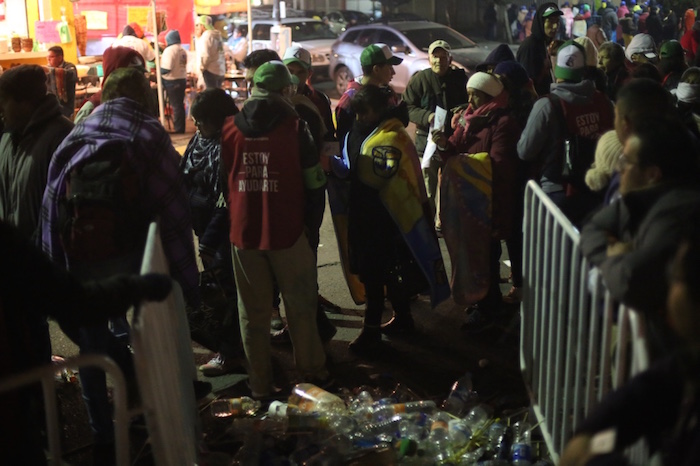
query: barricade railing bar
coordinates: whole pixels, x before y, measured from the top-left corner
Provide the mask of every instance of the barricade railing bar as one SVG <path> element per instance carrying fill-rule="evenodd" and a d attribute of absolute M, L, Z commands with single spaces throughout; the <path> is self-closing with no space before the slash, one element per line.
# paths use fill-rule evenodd
<path fill-rule="evenodd" d="M 601 277 L 582 255 L 579 246 L 579 232 L 533 180 L 527 184 L 525 198 L 523 271 L 524 279 L 523 298 L 521 306 L 521 370 L 530 395 L 532 406 L 551 457 L 555 464 L 576 427 L 609 391 L 620 386 L 633 375 L 649 367 L 643 321 L 635 311 L 616 303 L 607 291 Z M 626 453 L 633 464 L 645 464 L 649 459 L 644 443 L 640 442 Z"/>
<path fill-rule="evenodd" d="M 173 291 L 164 302 L 145 302 L 135 315 L 131 340 L 134 351 L 134 362 L 146 421 L 156 464 L 166 466 L 189 466 L 197 464 L 197 446 L 201 431 L 193 385 L 197 377 L 183 295 L 177 283 L 173 282 Z M 169 268 L 160 237 L 158 222 L 150 224 L 141 271 L 142 274 L 151 273 L 169 274 Z"/>
<path fill-rule="evenodd" d="M 88 354 L 66 359 L 59 363 L 50 364 L 35 368 L 0 380 L 0 394 L 23 388 L 36 383 L 41 383 L 44 401 L 46 425 L 50 458 L 49 464 L 59 466 L 64 464 L 62 460 L 61 437 L 55 386 L 56 382 L 56 374 L 66 369 L 76 369 L 88 367 L 95 367 L 104 371 L 110 378 L 113 389 L 112 396 L 114 411 L 114 419 L 116 462 L 117 466 L 129 466 L 129 447 L 127 397 L 126 383 L 122 371 L 112 359 L 106 356 L 93 354 Z"/>

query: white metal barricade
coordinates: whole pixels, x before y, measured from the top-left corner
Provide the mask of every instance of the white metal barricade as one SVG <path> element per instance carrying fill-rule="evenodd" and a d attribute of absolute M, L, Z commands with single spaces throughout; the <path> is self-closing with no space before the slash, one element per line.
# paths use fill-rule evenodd
<path fill-rule="evenodd" d="M 115 419 L 114 423 L 115 435 L 116 465 L 121 466 L 127 466 L 129 462 L 129 447 L 127 401 L 127 395 L 125 381 L 122 371 L 111 358 L 101 355 L 90 354 L 69 358 L 60 363 L 46 365 L 0 380 L 0 393 L 16 390 L 40 382 L 42 386 L 51 465 L 62 465 L 61 454 L 61 439 L 55 388 L 55 379 L 56 373 L 68 368 L 72 369 L 88 367 L 95 367 L 100 369 L 110 376 L 113 388 L 112 395 Z"/>
<path fill-rule="evenodd" d="M 606 291 L 599 275 L 581 254 L 579 247 L 579 232 L 533 180 L 527 186 L 525 198 L 523 275 L 524 279 L 523 300 L 521 306 L 521 368 L 544 439 L 555 464 L 576 427 L 605 394 L 648 366 L 648 358 L 644 328 L 637 313 L 623 306 L 617 306 Z M 643 464 L 648 456 L 642 442 L 628 451 L 628 458 L 635 464 Z"/>
<path fill-rule="evenodd" d="M 190 466 L 197 463 L 197 441 L 200 431 L 199 420 L 193 386 L 193 382 L 197 378 L 190 336 L 189 325 L 186 317 L 184 301 L 180 287 L 174 281 L 173 291 L 164 302 L 146 302 L 135 315 L 132 334 L 135 366 L 147 425 L 156 464 L 171 466 L 181 465 Z M 141 273 L 170 273 L 160 238 L 158 223 L 150 224 Z"/>

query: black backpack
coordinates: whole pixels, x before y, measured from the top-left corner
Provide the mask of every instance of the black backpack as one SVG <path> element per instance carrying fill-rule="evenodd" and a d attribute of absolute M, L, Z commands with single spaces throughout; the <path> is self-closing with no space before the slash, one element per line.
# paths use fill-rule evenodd
<path fill-rule="evenodd" d="M 67 257 L 80 262 L 93 262 L 116 258 L 142 251 L 145 244 L 149 220 L 143 209 L 143 180 L 130 164 L 130 159 L 127 154 L 130 149 L 128 144 L 122 141 L 107 144 L 99 149 L 96 154 L 74 168 L 67 177 L 65 197 L 61 199 L 59 216 L 61 240 Z"/>

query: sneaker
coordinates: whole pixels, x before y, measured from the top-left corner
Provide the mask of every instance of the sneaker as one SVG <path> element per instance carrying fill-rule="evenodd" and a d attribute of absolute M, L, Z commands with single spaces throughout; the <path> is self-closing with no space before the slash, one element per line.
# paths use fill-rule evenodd
<path fill-rule="evenodd" d="M 476 308 L 467 318 L 466 322 L 461 327 L 462 330 L 469 334 L 475 334 L 480 333 L 494 326 L 495 322 L 494 318 L 489 315 L 493 314 L 480 308 Z"/>
<path fill-rule="evenodd" d="M 504 295 L 502 299 L 504 303 L 511 304 L 519 304 L 522 300 L 522 288 L 513 286 L 506 295 Z"/>
<path fill-rule="evenodd" d="M 271 325 L 271 329 L 277 331 L 282 330 L 285 326 L 284 322 L 281 317 L 279 308 L 273 307 L 272 314 Z"/>
<path fill-rule="evenodd" d="M 287 345 L 291 344 L 291 339 L 289 333 L 288 326 L 284 326 L 281 330 L 274 332 L 271 336 L 271 343 L 279 345 Z M 329 322 L 326 324 L 319 324 L 319 335 L 323 343 L 326 343 L 331 340 L 337 332 L 337 328 Z"/>
<path fill-rule="evenodd" d="M 376 357 L 383 347 L 381 333 L 379 328 L 369 328 L 365 327 L 358 336 L 350 343 L 348 347 L 350 351 L 361 356 L 368 357 Z"/>
<path fill-rule="evenodd" d="M 326 343 L 333 339 L 333 338 L 337 332 L 336 326 L 326 320 L 326 322 L 318 325 L 319 335 L 321 339 L 322 343 Z"/>
<path fill-rule="evenodd" d="M 239 372 L 244 369 L 237 359 L 233 358 L 226 358 L 218 352 L 209 362 L 198 367 L 203 376 L 213 377 Z"/>
<path fill-rule="evenodd" d="M 399 317 L 400 316 L 395 315 L 387 322 L 381 325 L 381 333 L 388 335 L 396 335 L 405 333 L 413 331 L 415 328 L 415 324 L 413 319 L 411 315 L 407 314 L 408 315 Z"/>
<path fill-rule="evenodd" d="M 319 294 L 318 297 L 318 308 L 324 312 L 333 313 L 341 313 L 341 307 L 331 302 Z"/>
<path fill-rule="evenodd" d="M 287 345 L 291 344 L 291 340 L 288 328 L 287 326 L 283 326 L 283 328 L 271 334 L 271 343 L 279 345 Z"/>

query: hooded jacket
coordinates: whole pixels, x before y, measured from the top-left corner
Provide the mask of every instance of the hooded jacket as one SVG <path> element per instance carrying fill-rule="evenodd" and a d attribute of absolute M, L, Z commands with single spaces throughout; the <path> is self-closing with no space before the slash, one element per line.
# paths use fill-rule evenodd
<path fill-rule="evenodd" d="M 41 210 L 42 198 L 47 181 L 47 173 L 53 153 L 73 127 L 73 123 L 62 115 L 59 102 L 54 94 L 47 94 L 40 101 L 25 128 L 17 133 L 4 132 L 0 139 L 0 218 L 18 227 L 24 237 L 29 238 L 37 233 Z"/>
<path fill-rule="evenodd" d="M 538 95 L 544 95 L 549 93 L 549 87 L 553 80 L 547 47 L 551 40 L 545 35 L 544 28 L 544 19 L 542 15 L 547 8 L 552 7 L 559 9 L 555 3 L 543 3 L 537 10 L 532 26 L 532 34 L 523 41 L 518 50 L 516 57 L 517 61 L 527 70 L 529 76 L 533 81 L 535 89 Z"/>
<path fill-rule="evenodd" d="M 484 61 L 476 66 L 476 72 L 488 72 L 488 66 L 494 67 L 502 62 L 509 61 L 514 61 L 515 58 L 511 49 L 507 44 L 499 44 L 495 49 L 490 52 Z"/>
<path fill-rule="evenodd" d="M 319 162 L 319 156 L 307 125 L 297 114 L 291 104 L 279 94 L 255 88 L 251 98 L 247 100 L 241 112 L 225 121 L 222 132 L 222 161 L 228 184 L 228 201 L 231 223 L 230 242 L 240 249 L 276 250 L 289 248 L 298 240 L 305 226 L 311 229 L 319 209 L 323 209 L 325 176 Z"/>
<path fill-rule="evenodd" d="M 518 155 L 522 160 L 534 162 L 541 167 L 538 176 L 538 180 L 546 193 L 562 191 L 564 187 L 561 183 L 562 159 L 562 143 L 567 131 L 566 122 L 557 117 L 550 98 L 540 98 L 534 105 L 524 130 L 517 145 Z M 577 106 L 586 106 L 596 101 L 600 102 L 597 109 L 598 117 L 596 122 L 597 128 L 593 130 L 591 134 L 599 134 L 613 128 L 614 112 L 612 103 L 606 98 L 602 100 L 600 93 L 595 88 L 594 82 L 590 80 L 585 80 L 579 83 L 559 83 L 551 86 L 551 93 L 554 94 L 573 109 Z"/>

